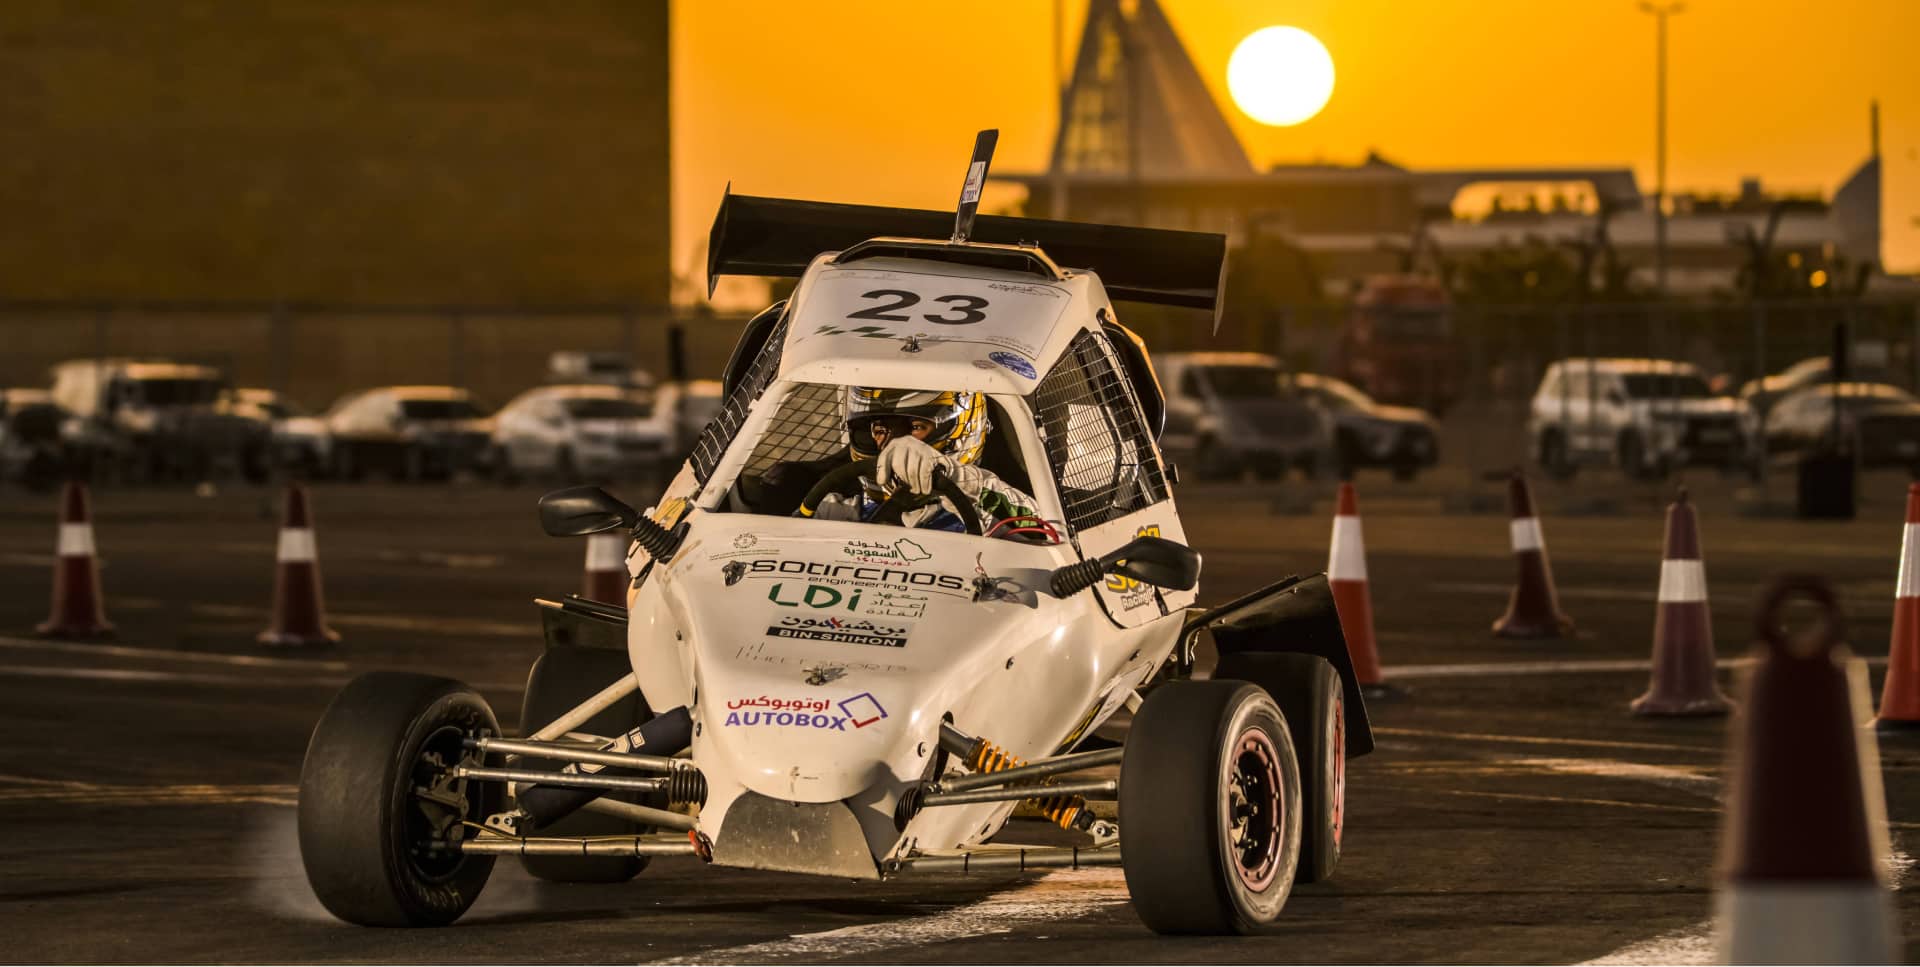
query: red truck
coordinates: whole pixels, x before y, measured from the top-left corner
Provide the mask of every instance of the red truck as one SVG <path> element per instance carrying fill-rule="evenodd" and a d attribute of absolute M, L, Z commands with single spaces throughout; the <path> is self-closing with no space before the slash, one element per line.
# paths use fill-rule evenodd
<path fill-rule="evenodd" d="M 1349 318 L 1339 332 L 1332 363 L 1335 374 L 1360 388 L 1382 403 L 1421 406 L 1439 416 L 1461 395 L 1463 354 L 1453 330 L 1453 313 L 1447 293 L 1437 280 L 1414 275 L 1385 275 L 1368 278 L 1354 298 Z"/>

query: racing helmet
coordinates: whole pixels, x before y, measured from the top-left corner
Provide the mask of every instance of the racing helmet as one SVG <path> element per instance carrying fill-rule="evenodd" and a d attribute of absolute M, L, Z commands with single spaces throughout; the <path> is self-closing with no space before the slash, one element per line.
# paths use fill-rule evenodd
<path fill-rule="evenodd" d="M 854 459 L 870 459 L 878 456 L 870 425 L 877 419 L 898 416 L 916 417 L 932 422 L 933 428 L 923 441 L 962 464 L 970 464 L 978 458 L 990 428 L 984 396 L 976 392 L 900 390 L 871 387 L 852 386 L 847 388 L 844 425 L 847 442 Z"/>

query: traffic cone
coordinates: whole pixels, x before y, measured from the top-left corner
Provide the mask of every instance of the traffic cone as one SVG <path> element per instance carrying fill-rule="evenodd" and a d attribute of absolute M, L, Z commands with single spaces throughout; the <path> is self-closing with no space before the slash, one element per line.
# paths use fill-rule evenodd
<path fill-rule="evenodd" d="M 1875 724 L 1878 730 L 1887 732 L 1920 729 L 1920 483 L 1910 484 L 1895 598 L 1893 625 L 1885 683 Z"/>
<path fill-rule="evenodd" d="M 1844 646 L 1838 603 L 1830 586 L 1816 577 L 1786 576 L 1765 594 L 1758 617 L 1754 665 L 1747 677 L 1742 709 L 1732 733 L 1731 794 L 1724 820 L 1716 911 L 1717 952 L 1722 963 L 1891 963 L 1899 952 L 1891 905 L 1878 860 L 1887 850 L 1885 808 L 1872 732 L 1855 726 L 1866 703 L 1864 675 L 1848 669 L 1857 662 Z M 1810 597 L 1826 616 L 1817 634 L 1790 638 L 1781 630 L 1779 609 L 1792 596 Z"/>
<path fill-rule="evenodd" d="M 1648 716 L 1710 716 L 1726 714 L 1731 705 L 1718 688 L 1707 591 L 1695 512 L 1684 486 L 1667 512 L 1664 551 L 1661 565 L 1654 635 L 1652 677 L 1648 691 L 1630 705 L 1633 714 Z"/>
<path fill-rule="evenodd" d="M 1356 677 L 1364 695 L 1369 698 L 1382 698 L 1394 691 L 1385 681 L 1378 656 L 1368 584 L 1361 519 L 1358 513 L 1356 491 L 1349 481 L 1339 485 L 1330 545 L 1328 579 Z"/>
<path fill-rule="evenodd" d="M 617 533 L 597 533 L 587 537 L 583 597 L 613 605 L 625 606 L 627 600 L 626 593 L 629 583 L 625 560 L 626 542 Z"/>
<path fill-rule="evenodd" d="M 287 486 L 283 524 L 279 534 L 276 553 L 276 574 L 272 622 L 270 628 L 257 636 L 258 643 L 279 646 L 310 646 L 333 644 L 340 636 L 326 626 L 321 579 L 306 492 L 298 483 Z"/>
<path fill-rule="evenodd" d="M 37 634 L 44 637 L 68 639 L 96 639 L 113 637 L 114 626 L 106 620 L 87 491 L 84 484 L 76 480 L 67 482 L 63 495 L 53 576 L 52 600 L 49 619 L 36 627 Z"/>
<path fill-rule="evenodd" d="M 1516 469 L 1509 481 L 1510 539 L 1517 566 L 1517 581 L 1506 613 L 1492 625 L 1496 636 L 1518 638 L 1553 638 L 1572 633 L 1573 621 L 1560 611 L 1539 520 L 1534 509 L 1529 487 L 1523 474 Z"/>

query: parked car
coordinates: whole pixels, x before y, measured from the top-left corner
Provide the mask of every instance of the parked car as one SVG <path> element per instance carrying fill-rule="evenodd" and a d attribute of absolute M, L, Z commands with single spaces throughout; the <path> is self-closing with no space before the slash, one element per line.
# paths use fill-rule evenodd
<path fill-rule="evenodd" d="M 1905 467 L 1915 479 L 1920 480 L 1920 398 L 1894 385 L 1846 381 L 1806 387 L 1778 400 L 1764 420 L 1769 456 L 1794 459 L 1812 450 L 1829 449 L 1837 442 L 1856 455 L 1862 467 Z"/>
<path fill-rule="evenodd" d="M 1414 407 L 1383 405 L 1347 382 L 1326 375 L 1303 373 L 1292 376 L 1293 385 L 1301 394 L 1314 401 L 1331 415 L 1334 425 L 1334 458 L 1343 477 L 1356 469 L 1368 467 L 1388 467 L 1397 480 L 1412 480 L 1421 469 L 1434 465 L 1438 459 L 1437 423 L 1428 412 Z"/>
<path fill-rule="evenodd" d="M 698 379 L 666 382 L 655 387 L 652 397 L 654 425 L 672 440 L 669 451 L 674 459 L 683 458 L 691 449 L 694 441 L 705 427 L 720 411 L 724 402 L 721 382 L 717 380 Z"/>
<path fill-rule="evenodd" d="M 335 475 L 356 480 L 369 471 L 383 472 L 398 480 L 443 479 L 461 471 L 483 471 L 491 446 L 491 425 L 465 389 L 448 386 L 390 386 L 352 393 L 337 402 L 324 419 L 332 439 L 332 468 Z"/>
<path fill-rule="evenodd" d="M 261 388 L 242 388 L 234 391 L 227 400 L 227 406 L 232 411 L 266 423 L 270 426 L 272 455 L 275 467 L 313 474 L 322 472 L 331 465 L 331 435 L 324 419 L 312 415 L 296 402 L 274 390 Z"/>
<path fill-rule="evenodd" d="M 1311 395 L 1296 390 L 1277 359 L 1267 354 L 1236 352 L 1168 353 L 1157 359 L 1158 373 L 1167 395 L 1166 428 L 1161 442 L 1179 464 L 1190 467 L 1200 479 L 1232 478 L 1250 470 L 1264 477 L 1277 477 L 1293 466 L 1310 475 L 1333 466 L 1334 420 Z"/>
<path fill-rule="evenodd" d="M 1823 355 L 1804 359 L 1775 374 L 1746 382 L 1740 392 L 1741 399 L 1759 415 L 1764 417 L 1775 403 L 1787 396 L 1813 386 L 1833 383 L 1832 361 L 1830 356 Z M 1885 366 L 1856 362 L 1849 366 L 1849 376 L 1852 381 L 1871 384 L 1885 384 L 1890 375 Z"/>
<path fill-rule="evenodd" d="M 545 386 L 521 393 L 495 414 L 493 421 L 494 469 L 506 477 L 549 473 L 565 481 L 585 476 L 627 475 L 659 470 L 670 458 L 667 452 L 674 438 L 671 429 L 653 420 L 654 405 L 632 392 L 616 386 L 595 384 Z"/>
<path fill-rule="evenodd" d="M 0 481 L 16 481 L 34 490 L 48 489 L 64 475 L 66 464 L 61 434 L 63 424 L 70 418 L 53 400 L 49 391 L 40 389 L 0 389 Z"/>
<path fill-rule="evenodd" d="M 551 353 L 548 362 L 548 379 L 550 383 L 563 384 L 591 383 L 631 388 L 644 388 L 653 385 L 653 378 L 647 371 L 634 367 L 631 357 L 623 352 L 565 350 Z"/>
<path fill-rule="evenodd" d="M 121 476 L 167 478 L 204 478 L 236 471 L 251 480 L 265 480 L 270 470 L 270 427 L 267 422 L 226 410 L 221 403 L 231 389 L 222 372 L 212 367 L 171 362 L 122 359 L 83 359 L 64 362 L 53 368 L 52 398 L 73 417 L 62 429 L 68 451 L 82 471 L 114 470 Z"/>
<path fill-rule="evenodd" d="M 1730 470 L 1751 468 L 1752 451 L 1746 405 L 1730 396 L 1715 396 L 1698 368 L 1678 361 L 1628 358 L 1576 358 L 1551 363 L 1532 401 L 1528 429 L 1539 463 L 1551 475 L 1563 478 L 1573 475 L 1581 464 L 1612 463 L 1634 479 L 1656 478 L 1681 465 L 1708 465 Z"/>

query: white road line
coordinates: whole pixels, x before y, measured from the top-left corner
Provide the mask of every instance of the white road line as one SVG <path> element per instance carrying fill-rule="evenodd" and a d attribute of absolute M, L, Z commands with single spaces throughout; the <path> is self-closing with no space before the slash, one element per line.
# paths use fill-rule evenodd
<path fill-rule="evenodd" d="M 650 962 L 660 964 L 762 963 L 789 959 L 812 962 L 868 955 L 891 949 L 922 948 L 938 943 L 1009 933 L 1019 928 L 1102 913 L 1129 902 L 1122 873 L 1116 869 L 1051 872 L 1032 882 L 935 915 L 899 919 L 789 937 L 782 940 L 704 951 L 683 957 Z"/>
<path fill-rule="evenodd" d="M 67 653 L 187 662 L 209 663 L 248 667 L 267 667 L 310 670 L 343 671 L 348 667 L 345 662 L 325 660 L 320 661 L 218 653 L 198 652 L 97 643 L 86 643 L 36 639 L 24 639 L 0 636 L 0 648 L 28 649 Z"/>
<path fill-rule="evenodd" d="M 1648 589 L 1633 589 L 1560 585 L 1555 591 L 1562 599 L 1583 599 L 1601 601 L 1641 601 L 1652 603 L 1657 602 L 1657 582 L 1649 581 L 1656 587 Z M 1428 585 L 1428 590 L 1445 593 L 1505 595 L 1512 591 L 1512 584 L 1488 582 L 1435 582 Z M 1742 601 L 1749 600 L 1758 593 L 1758 585 L 1732 585 L 1733 590 L 1722 589 L 1723 594 Z M 1882 596 L 1869 594 L 1863 589 L 1854 591 L 1844 587 L 1837 589 L 1842 600 L 1882 600 Z"/>
<path fill-rule="evenodd" d="M 1720 756 L 1724 750 L 1719 746 L 1704 746 L 1612 740 L 1607 740 L 1465 732 L 1375 726 L 1374 734 L 1399 736 L 1531 745 L 1567 746 L 1700 753 Z"/>
<path fill-rule="evenodd" d="M 0 774 L 0 803 L 45 802 L 100 805 L 105 804 L 139 805 L 260 804 L 291 806 L 296 804 L 297 786 L 285 784 L 231 785 L 188 784 L 135 785 L 111 785 L 70 780 L 51 780 Z"/>
<path fill-rule="evenodd" d="M 337 674 L 318 675 L 309 677 L 261 676 L 204 672 L 181 672 L 154 670 L 93 668 L 55 666 L 0 665 L 0 676 L 104 681 L 128 683 L 153 683 L 232 686 L 241 687 L 315 687 L 344 685 L 348 680 L 348 676 Z"/>
<path fill-rule="evenodd" d="M 1650 659 L 1590 659 L 1586 660 L 1457 663 L 1392 666 L 1384 673 L 1389 680 L 1403 680 L 1512 676 L 1536 676 L 1570 674 L 1603 674 L 1650 671 L 1652 666 Z M 1739 669 L 1751 663 L 1752 658 L 1742 657 L 1718 659 L 1716 666 L 1723 670 Z M 1883 665 L 1887 660 L 1885 656 L 1866 656 L 1861 659 L 1869 666 Z"/>

